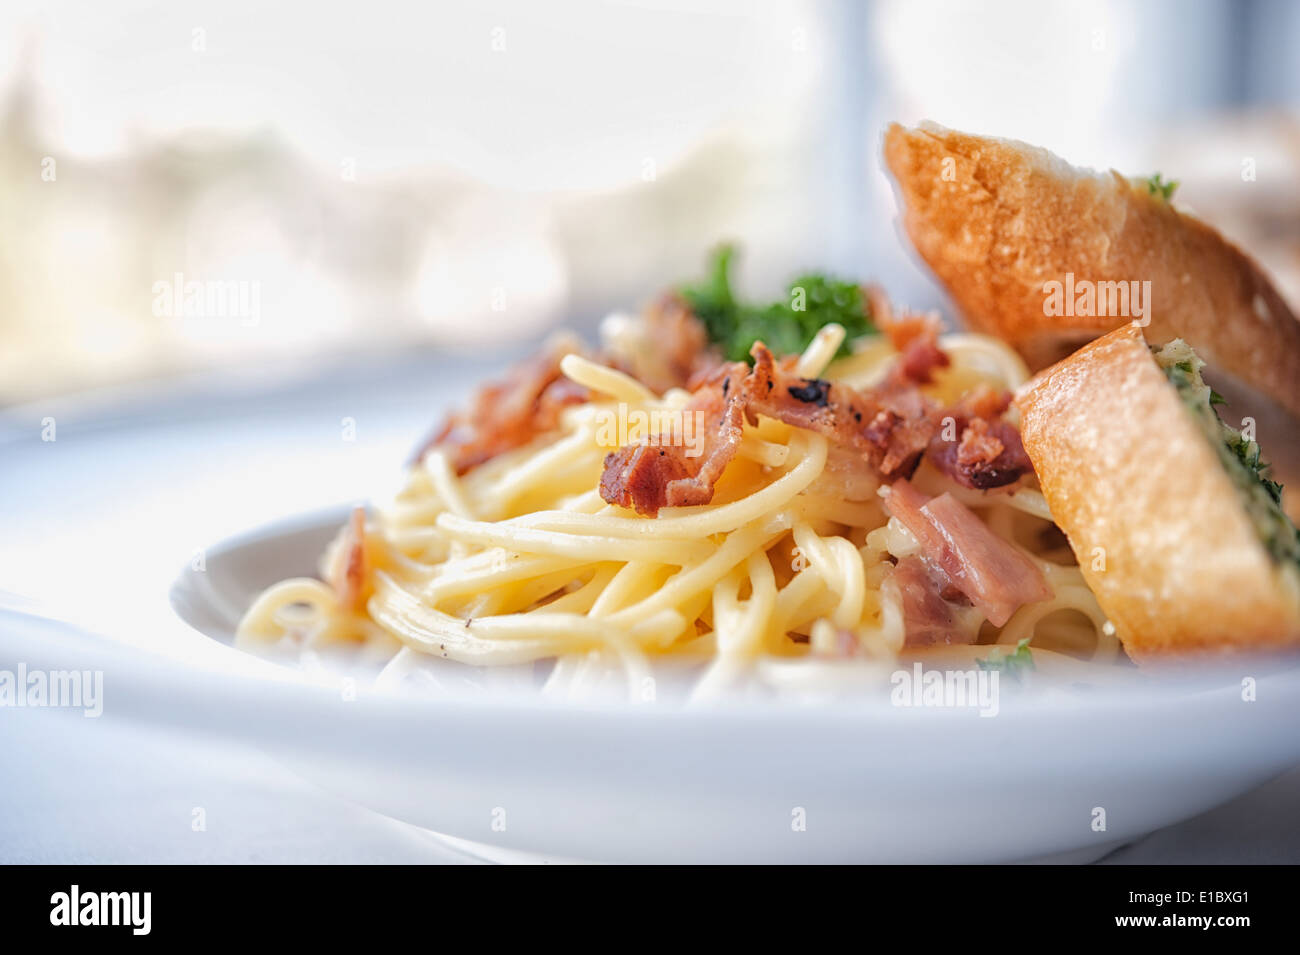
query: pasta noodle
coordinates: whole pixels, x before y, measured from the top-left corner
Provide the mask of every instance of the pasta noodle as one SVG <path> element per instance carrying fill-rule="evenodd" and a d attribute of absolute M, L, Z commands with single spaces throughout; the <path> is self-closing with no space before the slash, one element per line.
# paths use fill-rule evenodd
<path fill-rule="evenodd" d="M 329 584 L 300 578 L 274 585 L 250 607 L 237 633 L 238 644 L 249 648 L 363 646 L 388 661 L 384 682 L 406 679 L 426 662 L 505 668 L 547 663 L 543 693 L 566 698 L 616 684 L 633 699 L 644 699 L 659 670 L 676 666 L 693 675 L 693 696 L 706 699 L 746 685 L 799 688 L 856 685 L 888 671 L 904 649 L 905 623 L 898 591 L 890 585 L 895 561 L 917 551 L 918 542 L 898 521 L 889 519 L 878 497 L 851 501 L 827 488 L 829 444 L 824 436 L 767 418 L 745 423 L 738 454 L 726 468 L 712 502 L 645 517 L 604 502 L 598 492 L 605 455 L 616 449 L 605 432 L 612 415 L 672 422 L 690 396 L 677 388 L 660 396 L 621 371 L 571 353 L 559 364 L 565 376 L 590 390 L 592 400 L 563 409 L 557 430 L 459 475 L 437 447 L 411 467 L 404 489 L 369 522 L 363 544 L 365 573 L 357 605 L 349 608 Z M 1043 495 L 1033 487 L 992 491 L 969 490 L 924 464 L 912 480 L 929 494 L 949 493 L 1032 558 L 1052 589 L 1051 599 L 1023 605 L 998 629 L 976 617 L 977 647 L 1029 640 L 1034 648 L 1077 661 L 1109 662 L 1120 658 L 1119 644 L 1066 548 L 1043 541 L 1054 527 Z M 1027 378 L 1023 362 L 1004 345 L 982 336 L 960 335 L 942 340 L 951 362 L 932 387 L 946 401 L 979 382 L 1012 389 Z M 845 332 L 827 325 L 797 360 L 796 374 L 862 384 L 880 381 L 896 354 L 884 339 L 870 339 L 847 358 L 833 360 Z M 347 543 L 341 536 L 323 558 L 322 577 L 336 580 Z M 836 647 L 847 637 L 856 649 L 852 660 L 837 659 Z"/>

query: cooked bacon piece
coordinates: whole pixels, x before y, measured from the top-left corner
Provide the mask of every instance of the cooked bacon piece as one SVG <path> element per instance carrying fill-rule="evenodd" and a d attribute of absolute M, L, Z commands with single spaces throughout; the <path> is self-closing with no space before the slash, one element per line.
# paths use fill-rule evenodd
<path fill-rule="evenodd" d="M 682 297 L 670 291 L 654 302 L 637 318 L 620 326 L 623 332 L 607 342 L 607 360 L 611 365 L 637 379 L 660 395 L 674 387 L 694 389 L 706 375 L 723 363 L 719 351 L 710 345 L 705 327 Z"/>
<path fill-rule="evenodd" d="M 921 557 L 913 555 L 900 559 L 889 579 L 900 595 L 905 631 L 904 646 L 908 647 L 973 643 L 977 634 L 977 628 L 962 627 L 956 613 L 956 606 L 940 593 L 948 584 L 947 576 L 940 571 L 932 571 Z"/>
<path fill-rule="evenodd" d="M 991 430 L 990 423 L 984 419 L 973 419 L 962 432 L 962 436 L 957 448 L 957 463 L 962 470 L 972 469 L 993 462 L 1004 453 L 1006 446 Z"/>
<path fill-rule="evenodd" d="M 943 412 L 943 418 L 953 418 L 953 430 L 941 428 L 930 444 L 926 454 L 937 468 L 965 487 L 981 490 L 1008 485 L 1034 469 L 1023 447 L 1018 430 L 1001 418 L 1011 400 L 1011 393 L 982 386 L 971 391 L 955 406 Z"/>
<path fill-rule="evenodd" d="M 604 461 L 600 487 L 601 497 L 607 502 L 634 509 L 641 514 L 653 516 L 663 507 L 669 506 L 669 486 L 696 477 L 690 458 L 685 457 L 680 447 L 658 447 L 644 443 L 624 447 L 607 455 Z"/>
<path fill-rule="evenodd" d="M 606 457 L 601 484 L 602 499 L 653 516 L 661 507 L 708 503 L 712 498 L 714 484 L 737 450 L 744 421 L 754 421 L 759 414 L 823 435 L 831 441 L 836 451 L 835 471 L 848 477 L 841 452 L 854 453 L 877 478 L 910 474 L 938 429 L 937 406 L 901 377 L 874 388 L 857 390 L 843 384 L 800 377 L 794 373 L 795 357 L 778 362 L 761 341 L 752 347 L 753 370 L 738 362 L 717 368 L 697 389 L 685 410 L 704 410 L 708 422 L 705 454 L 692 461 L 681 448 L 652 448 L 653 454 L 638 446 L 627 446 Z M 864 485 L 859 476 L 853 476 L 856 488 Z"/>
<path fill-rule="evenodd" d="M 950 359 L 939 347 L 938 338 L 942 330 L 942 323 L 938 316 L 907 312 L 897 316 L 888 298 L 879 286 L 869 285 L 865 290 L 872 318 L 878 328 L 888 336 L 899 357 L 890 374 L 891 379 L 898 382 L 906 381 L 916 384 L 926 384 L 933 380 L 933 370 L 950 365 Z"/>
<path fill-rule="evenodd" d="M 607 502 L 634 509 L 641 514 L 654 517 L 661 508 L 704 504 L 712 500 L 715 484 L 740 447 L 745 417 L 745 391 L 743 385 L 749 369 L 742 363 L 732 363 L 718 368 L 683 407 L 683 414 L 703 413 L 705 422 L 703 453 L 691 456 L 691 449 L 681 445 L 657 446 L 649 442 L 626 446 L 605 456 L 600 488 L 601 497 Z"/>
<path fill-rule="evenodd" d="M 920 544 L 923 555 L 932 568 L 938 568 L 995 626 L 1002 626 L 1021 605 L 1047 599 L 1053 594 L 1042 573 L 1032 561 L 1012 545 L 998 536 L 971 511 L 947 493 L 929 500 L 904 478 L 892 483 L 885 501 L 885 509 L 909 530 Z"/>
<path fill-rule="evenodd" d="M 917 384 L 927 384 L 933 380 L 933 371 L 937 368 L 947 367 L 950 363 L 949 356 L 939 348 L 936 338 L 915 338 L 902 350 L 894 372 Z"/>
<path fill-rule="evenodd" d="M 423 445 L 413 459 L 419 461 L 434 447 L 447 450 L 451 467 L 461 475 L 496 456 L 527 444 L 540 435 L 557 428 L 562 408 L 589 400 L 587 390 L 563 376 L 559 364 L 564 355 L 580 350 L 572 342 L 555 341 L 540 352 L 516 366 L 506 380 L 484 386 L 476 394 L 469 410 L 453 413 L 439 430 Z"/>
<path fill-rule="evenodd" d="M 343 542 L 344 551 L 336 563 L 334 578 L 331 582 L 337 595 L 340 606 L 354 612 L 362 610 L 365 574 L 365 521 L 366 513 L 364 507 L 358 506 L 352 511 Z"/>
<path fill-rule="evenodd" d="M 817 432 L 838 445 L 858 451 L 882 476 L 911 472 L 939 425 L 935 406 L 912 385 L 893 379 L 878 387 L 858 390 L 845 385 L 817 379 L 802 379 L 793 373 L 793 360 L 787 359 L 778 364 L 762 342 L 755 344 L 750 352 L 756 363 L 746 385 L 749 412 L 763 414 L 794 426 Z"/>

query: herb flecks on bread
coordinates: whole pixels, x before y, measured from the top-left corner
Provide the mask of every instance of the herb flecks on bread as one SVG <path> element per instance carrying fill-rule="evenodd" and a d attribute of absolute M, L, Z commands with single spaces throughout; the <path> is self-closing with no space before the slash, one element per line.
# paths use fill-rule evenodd
<path fill-rule="evenodd" d="M 1276 561 L 1300 565 L 1300 534 L 1282 509 L 1282 486 L 1265 475 L 1270 466 L 1262 460 L 1260 446 L 1250 435 L 1222 421 L 1215 407 L 1224 401 L 1203 381 L 1202 370 L 1205 364 L 1183 339 L 1176 339 L 1161 347 L 1153 347 L 1153 355 L 1216 451 L 1225 470 L 1238 490 L 1243 504 L 1263 542 Z"/>
<path fill-rule="evenodd" d="M 1274 499 L 1272 486 L 1248 472 L 1258 460 L 1258 445 L 1221 426 L 1210 404 L 1214 397 L 1199 376 L 1199 360 L 1184 344 L 1168 345 L 1155 355 L 1138 327 L 1128 324 L 1092 342 L 1022 386 L 1015 400 L 1022 416 L 1022 438 L 1055 521 L 1066 534 L 1086 580 L 1131 657 L 1141 664 L 1176 656 L 1300 647 L 1300 567 L 1288 558 L 1296 530 L 1268 502 Z"/>

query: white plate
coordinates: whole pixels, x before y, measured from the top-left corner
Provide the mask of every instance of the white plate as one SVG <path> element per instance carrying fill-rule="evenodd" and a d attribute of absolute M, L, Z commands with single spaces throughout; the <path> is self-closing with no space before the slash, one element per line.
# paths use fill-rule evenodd
<path fill-rule="evenodd" d="M 415 700 L 372 695 L 345 702 L 337 688 L 307 686 L 299 674 L 230 675 L 199 696 L 152 682 L 132 695 L 168 694 L 178 719 L 259 739 L 311 779 L 380 812 L 474 845 L 484 854 L 514 853 L 608 861 L 828 861 L 957 862 L 1095 858 L 1122 842 L 1218 805 L 1300 761 L 1300 674 L 1293 670 L 1269 675 L 1238 667 L 1195 685 L 1155 683 L 1123 694 L 1101 691 L 1024 698 L 1004 693 L 1001 713 L 987 720 L 968 710 L 893 707 L 884 695 L 850 705 L 734 704 L 700 710 L 647 706 L 581 706 L 512 702 Z M 209 549 L 204 573 L 184 572 L 173 587 L 173 605 L 186 621 L 215 640 L 227 641 L 240 611 L 261 587 L 287 574 L 309 572 L 322 545 L 344 519 L 337 510 L 277 524 Z M 1257 678 L 1257 700 L 1242 700 L 1242 677 Z M 1099 808 L 1105 812 L 1105 830 L 1095 829 Z"/>
<path fill-rule="evenodd" d="M 262 745 L 311 778 L 367 807 L 471 843 L 489 856 L 521 851 L 556 858 L 668 861 L 998 861 L 1053 856 L 1081 859 L 1219 804 L 1300 761 L 1300 679 L 1294 674 L 1259 675 L 1258 701 L 1242 702 L 1237 672 L 1221 675 L 1217 691 L 1155 686 L 1117 698 L 1102 695 L 1005 702 L 998 718 L 981 719 L 968 712 L 895 709 L 881 698 L 850 706 L 736 705 L 703 711 L 389 698 L 364 692 L 349 702 L 335 686 L 234 650 L 221 639 L 259 588 L 287 574 L 308 572 L 345 509 L 274 523 L 205 552 L 203 575 L 186 572 L 169 608 L 167 587 L 193 553 L 237 528 L 303 507 L 359 499 L 396 473 L 394 463 L 479 369 L 446 367 L 433 386 L 426 361 L 402 378 L 387 372 L 344 387 L 337 374 L 295 394 L 234 399 L 211 394 L 148 404 L 147 414 L 126 413 L 104 404 L 18 409 L 0 419 L 1 586 L 21 591 L 80 627 L 10 609 L 0 611 L 0 663 L 104 670 L 106 715 L 179 728 L 197 748 L 214 734 Z M 340 441 L 339 423 L 345 415 L 357 423 L 355 443 Z M 58 418 L 58 442 L 41 441 L 43 417 Z M 1094 807 L 1106 809 L 1106 831 L 1093 830 Z M 797 809 L 806 814 L 806 831 L 792 827 Z"/>

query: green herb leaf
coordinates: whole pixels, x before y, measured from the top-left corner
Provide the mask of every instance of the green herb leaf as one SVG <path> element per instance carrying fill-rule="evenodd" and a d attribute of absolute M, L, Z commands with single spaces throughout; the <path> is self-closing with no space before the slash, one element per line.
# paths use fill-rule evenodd
<path fill-rule="evenodd" d="M 975 660 L 979 669 L 987 671 L 1001 671 L 1019 680 L 1023 674 L 1036 669 L 1029 646 L 1030 638 L 1023 638 L 1018 642 L 1014 651 L 1005 655 L 1001 647 L 995 647 L 987 658 Z"/>
<path fill-rule="evenodd" d="M 1167 202 L 1171 200 L 1173 195 L 1179 184 L 1176 180 L 1164 181 L 1161 173 L 1157 172 L 1145 181 L 1149 193 L 1162 199 Z"/>
<path fill-rule="evenodd" d="M 737 300 L 731 287 L 730 268 L 735 255 L 734 246 L 724 245 L 713 253 L 705 279 L 700 283 L 681 287 L 680 293 L 703 324 L 711 341 L 718 345 L 729 360 L 749 360 L 749 351 L 755 341 L 761 340 L 777 355 L 797 354 L 804 349 L 824 325 L 837 322 L 846 329 L 846 339 L 837 354 L 848 354 L 848 341 L 876 331 L 864 293 L 857 283 L 842 281 L 816 273 L 799 276 L 788 285 L 786 298 L 766 305 L 742 303 Z"/>

